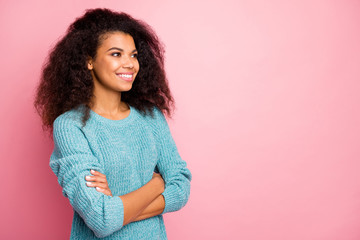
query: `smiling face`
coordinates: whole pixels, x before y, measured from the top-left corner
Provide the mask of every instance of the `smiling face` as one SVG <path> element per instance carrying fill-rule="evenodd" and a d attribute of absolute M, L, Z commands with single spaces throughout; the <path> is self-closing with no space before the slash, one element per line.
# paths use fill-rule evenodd
<path fill-rule="evenodd" d="M 101 43 L 97 50 L 96 55 L 94 59 L 90 58 L 88 62 L 88 68 L 91 72 L 94 82 L 94 91 L 97 92 L 119 93 L 129 91 L 132 87 L 133 82 L 139 70 L 139 64 L 137 58 L 137 52 L 133 38 L 128 34 L 121 32 L 111 32 L 104 35 L 103 34 Z"/>

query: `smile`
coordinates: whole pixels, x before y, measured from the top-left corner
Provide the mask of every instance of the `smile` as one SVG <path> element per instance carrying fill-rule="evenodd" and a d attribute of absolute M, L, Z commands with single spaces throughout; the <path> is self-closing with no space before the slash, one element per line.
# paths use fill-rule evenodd
<path fill-rule="evenodd" d="M 119 73 L 121 74 L 116 74 L 117 76 L 126 81 L 132 81 L 133 79 L 133 74 L 131 73 Z"/>

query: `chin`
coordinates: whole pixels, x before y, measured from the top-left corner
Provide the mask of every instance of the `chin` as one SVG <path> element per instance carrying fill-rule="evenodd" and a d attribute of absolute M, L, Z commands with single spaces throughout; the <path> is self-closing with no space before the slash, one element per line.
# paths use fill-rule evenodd
<path fill-rule="evenodd" d="M 120 90 L 118 91 L 123 92 L 127 92 L 131 90 L 132 88 L 132 86 L 128 87 L 124 87 L 120 88 Z"/>

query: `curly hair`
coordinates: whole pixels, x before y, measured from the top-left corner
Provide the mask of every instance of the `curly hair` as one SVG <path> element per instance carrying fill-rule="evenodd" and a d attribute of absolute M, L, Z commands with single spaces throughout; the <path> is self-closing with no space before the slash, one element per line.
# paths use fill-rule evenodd
<path fill-rule="evenodd" d="M 122 93 L 121 97 L 123 101 L 145 114 L 151 114 L 155 106 L 170 117 L 174 105 L 174 101 L 169 88 L 164 68 L 164 49 L 162 44 L 155 33 L 150 26 L 143 22 L 135 19 L 125 13 L 119 13 L 106 9 L 90 9 L 81 17 L 76 19 L 69 27 L 65 35 L 55 46 L 50 52 L 49 56 L 44 65 L 39 86 L 38 85 L 34 105 L 42 120 L 44 129 L 52 130 L 53 123 L 58 116 L 65 112 L 81 105 L 85 105 L 85 110 L 83 113 L 83 124 L 85 125 L 90 113 L 90 102 L 93 96 L 94 84 L 91 74 L 87 67 L 87 61 L 90 57 L 94 59 L 98 48 L 101 45 L 104 34 L 118 31 L 126 33 L 133 37 L 138 53 L 138 58 L 140 69 L 130 91 Z"/>

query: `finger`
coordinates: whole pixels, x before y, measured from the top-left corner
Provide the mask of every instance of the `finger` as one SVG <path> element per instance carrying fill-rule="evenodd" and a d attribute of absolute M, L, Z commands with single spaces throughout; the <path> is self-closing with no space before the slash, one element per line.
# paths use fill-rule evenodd
<path fill-rule="evenodd" d="M 92 182 L 86 182 L 86 185 L 89 187 L 99 187 L 105 189 L 109 188 L 108 187 L 108 185 L 104 183 Z"/>
<path fill-rule="evenodd" d="M 93 170 L 89 171 L 92 172 L 90 173 L 96 176 L 100 176 L 105 177 L 107 176 L 103 174 L 98 171 Z"/>
<path fill-rule="evenodd" d="M 96 190 L 105 194 L 105 195 L 112 196 L 112 194 L 110 190 L 105 189 L 98 187 L 96 187 Z"/>
<path fill-rule="evenodd" d="M 88 181 L 95 182 L 107 183 L 107 179 L 103 177 L 99 176 L 87 176 L 84 178 Z"/>

